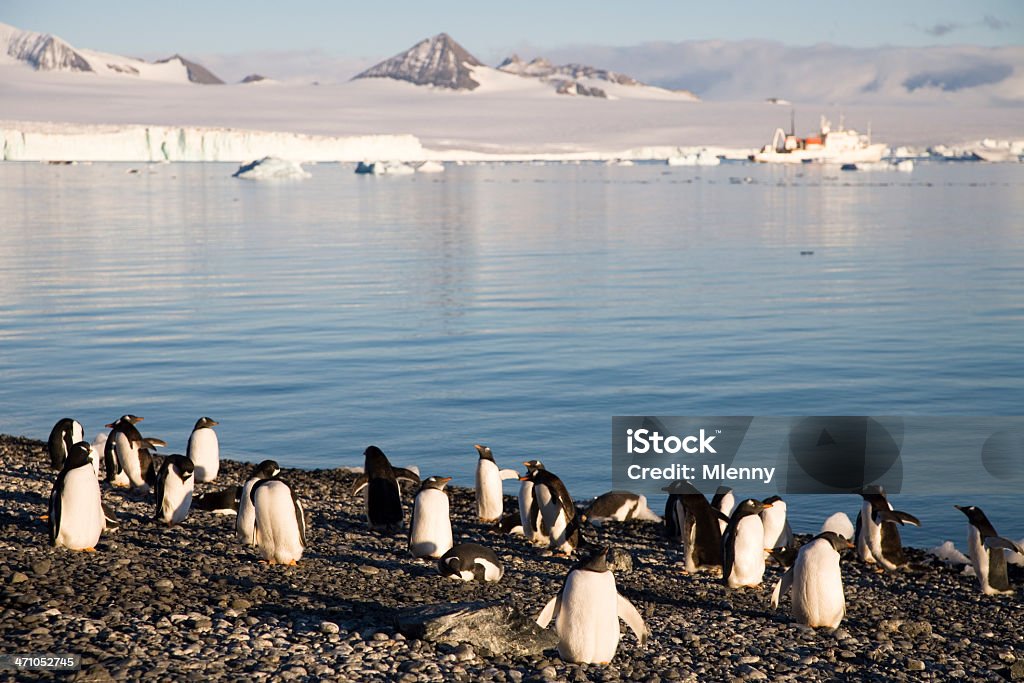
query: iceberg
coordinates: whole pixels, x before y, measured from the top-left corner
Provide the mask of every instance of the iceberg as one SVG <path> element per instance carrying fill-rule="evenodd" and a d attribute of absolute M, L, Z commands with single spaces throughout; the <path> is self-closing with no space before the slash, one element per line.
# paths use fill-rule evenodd
<path fill-rule="evenodd" d="M 389 161 L 376 161 L 372 162 L 360 161 L 355 169 L 355 174 L 366 175 L 407 175 L 416 173 L 416 168 L 408 164 L 395 160 Z"/>
<path fill-rule="evenodd" d="M 419 165 L 415 170 L 419 173 L 440 173 L 445 171 L 444 165 L 435 161 L 427 161 Z"/>
<path fill-rule="evenodd" d="M 702 150 L 696 153 L 676 155 L 668 157 L 667 162 L 668 166 L 718 166 L 721 162 L 720 158 L 707 150 Z"/>
<path fill-rule="evenodd" d="M 265 157 L 241 166 L 232 176 L 240 179 L 261 180 L 302 179 L 311 177 L 311 174 L 304 170 L 300 163 L 273 157 Z"/>

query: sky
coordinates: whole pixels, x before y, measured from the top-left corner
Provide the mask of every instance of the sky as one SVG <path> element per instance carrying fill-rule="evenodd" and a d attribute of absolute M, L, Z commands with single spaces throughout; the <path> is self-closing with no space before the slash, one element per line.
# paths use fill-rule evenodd
<path fill-rule="evenodd" d="M 589 0 L 499 3 L 452 1 L 393 0 L 385 3 L 259 0 L 177 0 L 173 2 L 140 2 L 136 0 L 106 0 L 100 3 L 48 0 L 1 0 L 0 20 L 20 28 L 55 34 L 78 47 L 149 58 L 177 52 L 187 55 L 282 51 L 305 51 L 350 60 L 375 60 L 401 51 L 425 37 L 445 30 L 486 62 L 513 51 L 534 52 L 580 45 L 627 46 L 650 42 L 702 40 L 773 40 L 789 45 L 810 45 L 823 42 L 854 47 L 952 45 L 1000 46 L 1024 44 L 1024 3 L 1019 0 L 865 0 L 853 2 L 794 0 L 775 4 L 758 0 L 722 0 L 703 2 L 635 0 L 614 3 Z"/>

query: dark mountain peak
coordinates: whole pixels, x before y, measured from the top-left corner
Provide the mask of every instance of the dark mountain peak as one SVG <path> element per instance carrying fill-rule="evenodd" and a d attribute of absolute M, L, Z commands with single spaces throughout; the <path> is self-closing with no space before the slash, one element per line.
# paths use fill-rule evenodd
<path fill-rule="evenodd" d="M 446 33 L 440 33 L 432 37 L 421 41 L 408 50 L 382 62 L 357 75 L 353 80 L 363 78 L 389 78 L 406 81 L 419 85 L 427 85 L 457 90 L 473 90 L 480 84 L 472 78 L 472 68 L 484 65 L 472 55 Z"/>
<path fill-rule="evenodd" d="M 189 60 L 176 53 L 170 57 L 160 60 L 158 60 L 154 63 L 165 63 L 177 60 L 181 62 L 186 68 L 189 81 L 201 84 L 222 84 L 225 82 L 219 78 L 203 66 Z"/>

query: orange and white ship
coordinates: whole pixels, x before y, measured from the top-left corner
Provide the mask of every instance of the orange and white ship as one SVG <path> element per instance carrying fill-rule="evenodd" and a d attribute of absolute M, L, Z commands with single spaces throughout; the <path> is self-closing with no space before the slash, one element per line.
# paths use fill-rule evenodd
<path fill-rule="evenodd" d="M 791 125 L 791 132 L 787 134 L 782 128 L 776 129 L 771 143 L 752 155 L 750 159 L 757 162 L 774 163 L 803 163 L 810 162 L 836 164 L 854 164 L 880 161 L 887 151 L 887 146 L 882 143 L 872 143 L 870 133 L 863 135 L 852 129 L 845 129 L 841 122 L 837 130 L 832 130 L 830 122 L 822 115 L 819 134 L 802 138 L 796 136 Z"/>

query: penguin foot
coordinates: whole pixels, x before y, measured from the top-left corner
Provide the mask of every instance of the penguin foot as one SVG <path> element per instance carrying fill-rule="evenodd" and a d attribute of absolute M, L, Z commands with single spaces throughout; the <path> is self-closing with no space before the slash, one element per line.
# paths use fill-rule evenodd
<path fill-rule="evenodd" d="M 48 513 L 47 515 L 40 515 L 38 518 L 39 520 L 44 521 L 48 521 L 50 517 L 49 517 Z"/>
<path fill-rule="evenodd" d="M 86 552 L 90 553 L 93 552 L 97 552 L 95 548 L 93 547 L 82 548 L 82 552 Z"/>
<path fill-rule="evenodd" d="M 286 564 L 289 566 L 297 566 L 297 561 L 293 559 Z"/>

